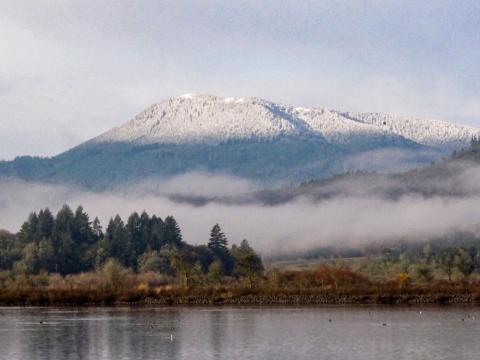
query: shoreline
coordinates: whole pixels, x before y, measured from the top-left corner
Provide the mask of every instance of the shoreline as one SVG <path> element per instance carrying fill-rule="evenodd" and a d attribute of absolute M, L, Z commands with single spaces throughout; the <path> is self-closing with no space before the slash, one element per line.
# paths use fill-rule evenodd
<path fill-rule="evenodd" d="M 243 296 L 224 299 L 184 298 L 167 298 L 147 299 L 138 305 L 157 305 L 180 306 L 291 306 L 314 305 L 425 305 L 429 304 L 434 305 L 458 305 L 456 304 L 475 305 L 480 304 L 480 300 L 475 299 L 471 296 L 434 297 L 418 296 L 413 296 L 385 297 L 377 298 L 374 296 L 345 296 L 341 295 L 325 296 L 306 296 L 302 295 L 274 296 L 263 296 L 254 295 L 250 296 Z"/>
<path fill-rule="evenodd" d="M 29 291 L 25 290 L 12 293 L 0 291 L 0 306 L 6 307 L 23 306 L 156 306 L 288 306 L 343 305 L 480 305 L 480 299 L 477 293 L 458 293 L 454 294 L 436 293 L 363 294 L 321 293 L 279 292 L 272 294 L 257 292 L 238 294 L 223 292 L 207 294 L 199 294 L 184 292 L 180 294 L 156 294 L 152 292 L 129 292 L 105 291 L 101 292 L 82 289 L 74 289 L 64 290 L 48 289 L 36 291 Z"/>

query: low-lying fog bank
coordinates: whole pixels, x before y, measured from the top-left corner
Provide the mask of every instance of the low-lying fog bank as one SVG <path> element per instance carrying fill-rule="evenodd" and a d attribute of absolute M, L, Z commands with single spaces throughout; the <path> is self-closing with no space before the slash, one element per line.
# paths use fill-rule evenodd
<path fill-rule="evenodd" d="M 357 183 L 344 182 L 329 186 L 342 187 L 334 195 L 322 201 L 314 201 L 303 195 L 275 206 L 262 204 L 250 195 L 257 187 L 242 179 L 193 173 L 166 180 L 149 181 L 113 191 L 101 193 L 95 193 L 68 186 L 33 183 L 11 180 L 0 181 L 0 227 L 14 232 L 18 230 L 30 212 L 46 207 L 55 212 L 66 202 L 73 207 L 81 204 L 91 216 L 98 215 L 104 227 L 112 213 L 119 213 L 125 221 L 130 213 L 144 211 L 161 216 L 174 215 L 180 224 L 185 238 L 190 243 L 206 243 L 212 225 L 219 222 L 231 243 L 237 243 L 246 237 L 263 255 L 271 255 L 303 251 L 319 247 L 335 245 L 358 247 L 374 242 L 401 240 L 420 240 L 447 235 L 459 231 L 477 232 L 479 228 L 480 195 L 470 192 L 468 196 L 450 196 L 446 195 L 425 197 L 418 194 L 406 194 L 394 199 L 384 196 L 390 185 L 383 179 L 381 185 L 370 183 L 362 189 Z M 480 172 L 476 167 L 465 172 L 463 186 L 458 183 L 447 184 L 448 180 L 437 179 L 437 186 L 462 186 L 471 190 L 480 190 Z M 172 200 L 172 195 L 192 197 L 201 196 L 237 199 L 229 202 L 208 202 L 201 206 Z M 249 201 L 236 201 L 245 196 Z"/>

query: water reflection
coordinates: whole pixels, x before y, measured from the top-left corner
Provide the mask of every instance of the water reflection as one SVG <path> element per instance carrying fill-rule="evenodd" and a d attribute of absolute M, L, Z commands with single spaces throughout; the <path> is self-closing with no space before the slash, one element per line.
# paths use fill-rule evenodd
<path fill-rule="evenodd" d="M 97 308 L 67 309 L 39 308 L 0 308 L 0 359 L 233 359 L 348 359 L 475 359 L 480 350 L 480 344 L 477 340 L 480 327 L 480 311 L 475 307 L 384 308 L 356 307 L 352 308 L 328 307 L 324 308 Z"/>

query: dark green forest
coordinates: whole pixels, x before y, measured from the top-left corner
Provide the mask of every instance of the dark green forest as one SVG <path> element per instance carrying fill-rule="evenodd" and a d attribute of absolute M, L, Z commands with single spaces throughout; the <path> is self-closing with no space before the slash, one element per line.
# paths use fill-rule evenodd
<path fill-rule="evenodd" d="M 80 205 L 75 211 L 65 204 L 55 216 L 48 208 L 30 215 L 16 235 L 0 230 L 0 270 L 11 270 L 18 274 L 57 273 L 63 275 L 82 273 L 96 270 L 113 260 L 121 266 L 137 272 L 156 272 L 181 278 L 186 284 L 194 274 L 209 274 L 213 277 L 247 277 L 262 273 L 263 268 L 262 260 L 244 239 L 239 246 L 233 245 L 229 247 L 227 238 L 218 224 L 214 224 L 209 238 L 205 245 L 191 245 L 184 241 L 180 227 L 173 215 L 162 219 L 156 215 L 150 216 L 146 213 L 132 213 L 125 223 L 118 214 L 110 220 L 104 230 L 98 218 L 91 219 Z"/>
<path fill-rule="evenodd" d="M 245 140 L 230 140 L 216 144 L 160 144 L 134 145 L 127 143 L 83 144 L 54 157 L 46 158 L 26 156 L 18 157 L 11 161 L 0 161 L 0 177 L 12 177 L 30 181 L 39 181 L 51 183 L 74 184 L 93 190 L 105 190 L 117 185 L 132 183 L 150 177 L 169 177 L 193 171 L 205 171 L 211 173 L 225 173 L 244 178 L 269 183 L 297 183 L 314 179 L 327 178 L 343 170 L 344 164 L 352 155 L 378 148 L 398 147 L 408 151 L 422 149 L 431 151 L 422 162 L 426 164 L 438 157 L 437 149 L 432 149 L 414 143 L 408 140 L 395 141 L 391 138 L 370 138 L 366 141 L 353 138 L 345 145 L 327 143 L 322 137 L 302 136 L 285 136 L 269 140 L 252 138 Z"/>

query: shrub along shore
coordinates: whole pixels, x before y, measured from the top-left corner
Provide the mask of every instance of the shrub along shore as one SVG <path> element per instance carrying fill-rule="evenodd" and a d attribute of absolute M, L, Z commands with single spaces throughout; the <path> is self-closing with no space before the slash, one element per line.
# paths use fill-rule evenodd
<path fill-rule="evenodd" d="M 0 305 L 6 306 L 91 305 L 185 305 L 189 306 L 226 305 L 261 305 L 266 306 L 283 305 L 363 304 L 480 304 L 480 283 L 460 281 L 436 281 L 423 284 L 405 283 L 400 279 L 382 282 L 372 282 L 363 276 L 344 269 L 337 269 L 323 266 L 314 271 L 270 271 L 266 274 L 251 281 L 245 278 L 241 280 L 225 277 L 216 286 L 207 278 L 197 278 L 195 284 L 185 287 L 177 277 L 169 277 L 156 273 L 135 274 L 123 269 L 118 273 L 100 272 L 63 276 L 55 274 L 3 277 L 0 288 Z"/>

